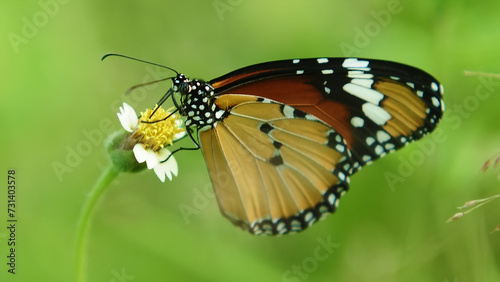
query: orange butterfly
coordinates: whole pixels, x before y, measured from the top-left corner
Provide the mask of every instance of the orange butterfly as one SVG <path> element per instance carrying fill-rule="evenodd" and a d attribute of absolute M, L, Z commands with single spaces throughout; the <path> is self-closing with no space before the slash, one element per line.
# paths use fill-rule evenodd
<path fill-rule="evenodd" d="M 443 88 L 437 80 L 422 70 L 398 63 L 378 60 L 354 58 L 318 58 L 275 61 L 246 67 L 209 81 L 190 79 L 179 73 L 173 79 L 173 86 L 161 100 L 160 105 L 171 96 L 179 113 L 186 117 L 185 125 L 192 140 L 203 152 L 221 212 L 233 223 L 255 234 L 284 234 L 303 230 L 336 210 L 340 198 L 348 189 L 350 176 L 363 166 L 424 136 L 435 128 L 444 111 Z M 193 129 L 197 131 L 198 139 L 193 136 Z"/>

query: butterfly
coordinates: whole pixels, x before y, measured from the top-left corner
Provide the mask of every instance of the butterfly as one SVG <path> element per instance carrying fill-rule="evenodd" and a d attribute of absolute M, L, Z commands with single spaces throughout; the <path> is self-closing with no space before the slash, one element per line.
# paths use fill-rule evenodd
<path fill-rule="evenodd" d="M 335 211 L 341 198 L 349 188 L 350 176 L 366 165 L 426 135 L 435 129 L 444 112 L 443 87 L 434 77 L 419 69 L 406 65 L 388 61 L 357 58 L 314 58 L 283 60 L 257 64 L 239 69 L 209 81 L 191 79 L 180 73 L 172 78 L 173 86 L 158 103 L 161 104 L 171 97 L 179 113 L 184 117 L 188 135 L 203 153 L 221 213 L 233 223 L 254 234 L 274 235 L 302 231 Z"/>

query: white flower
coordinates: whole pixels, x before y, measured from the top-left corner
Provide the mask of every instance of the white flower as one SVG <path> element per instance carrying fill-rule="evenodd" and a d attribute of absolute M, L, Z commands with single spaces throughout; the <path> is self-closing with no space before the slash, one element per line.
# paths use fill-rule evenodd
<path fill-rule="evenodd" d="M 139 163 L 146 162 L 148 169 L 154 169 L 154 171 L 160 180 L 163 182 L 165 181 L 165 174 L 172 181 L 172 174 L 177 177 L 178 169 L 177 163 L 173 155 L 166 162 L 161 162 L 169 157 L 171 153 L 168 149 L 164 148 L 156 152 L 150 149 L 146 149 L 143 144 L 136 144 L 133 149 L 134 155 Z"/>
<path fill-rule="evenodd" d="M 155 112 L 154 116 L 150 117 L 153 110 L 149 109 L 138 118 L 133 108 L 124 102 L 117 115 L 122 125 L 125 130 L 132 133 L 131 137 L 135 143 L 133 150 L 137 162 L 141 163 L 146 162 L 148 169 L 153 169 L 159 179 L 164 183 L 166 175 L 172 181 L 172 174 L 177 176 L 178 172 L 177 162 L 166 147 L 173 144 L 173 142 L 185 136 L 185 131 L 182 127 L 182 122 L 177 115 L 159 108 Z M 140 122 L 143 120 L 147 121 L 152 123 Z"/>
<path fill-rule="evenodd" d="M 138 125 L 138 118 L 134 110 L 131 106 L 126 103 L 123 103 L 123 107 L 119 107 L 120 113 L 117 113 L 119 119 L 124 129 L 128 132 L 133 132 L 134 130 Z"/>

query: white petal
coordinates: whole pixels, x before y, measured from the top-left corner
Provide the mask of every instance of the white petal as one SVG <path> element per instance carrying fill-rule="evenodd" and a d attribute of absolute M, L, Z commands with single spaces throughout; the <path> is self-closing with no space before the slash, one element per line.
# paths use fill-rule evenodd
<path fill-rule="evenodd" d="M 178 166 L 175 158 L 173 156 L 166 162 L 170 169 L 170 170 L 174 176 L 177 176 L 178 174 Z"/>
<path fill-rule="evenodd" d="M 157 152 L 158 158 L 162 159 L 160 160 L 165 160 L 167 158 L 171 155 L 171 153 L 168 149 L 164 147 L 164 148 L 161 149 Z"/>
<path fill-rule="evenodd" d="M 135 144 L 134 148 L 133 149 L 134 155 L 136 159 L 139 163 L 143 163 L 146 159 L 147 154 L 146 150 L 143 146 L 142 144 Z"/>
<path fill-rule="evenodd" d="M 153 150 L 149 149 L 145 149 L 143 144 L 136 144 L 133 149 L 134 155 L 136 159 L 139 163 L 144 163 L 142 162 L 146 161 L 148 169 L 152 169 L 153 167 L 157 166 L 162 159 L 159 159 L 158 156 Z"/>
<path fill-rule="evenodd" d="M 165 171 L 164 173 L 163 169 L 161 165 L 159 165 L 154 168 L 154 171 L 160 180 L 161 182 L 165 182 Z"/>
<path fill-rule="evenodd" d="M 183 131 L 174 135 L 173 140 L 174 141 L 178 140 L 182 138 L 186 135 L 186 131 Z"/>
<path fill-rule="evenodd" d="M 131 106 L 126 103 L 123 103 L 123 107 L 119 107 L 120 113 L 117 113 L 120 122 L 125 130 L 129 132 L 133 132 L 133 130 L 137 127 L 138 123 L 138 118 L 134 110 Z"/>
<path fill-rule="evenodd" d="M 168 149 L 164 148 L 157 153 L 159 159 L 164 160 L 170 156 L 170 158 L 165 162 L 160 162 L 156 167 L 155 165 L 154 170 L 157 175 L 163 183 L 165 179 L 165 175 L 170 179 L 168 180 L 172 180 L 172 175 L 173 173 L 176 177 L 178 173 L 178 168 L 177 163 L 174 157 L 169 155 L 171 155 L 171 153 Z"/>
<path fill-rule="evenodd" d="M 151 149 L 147 149 L 148 154 L 147 155 L 146 161 L 148 169 L 152 169 L 153 168 L 159 164 L 161 160 L 159 159 L 158 158 L 157 154 L 152 150 Z"/>
<path fill-rule="evenodd" d="M 186 135 L 186 130 L 183 131 L 174 135 L 173 140 L 174 141 L 178 140 L 182 138 Z M 181 128 L 183 125 L 183 121 L 179 119 L 176 119 L 175 121 L 175 125 L 177 128 Z"/>

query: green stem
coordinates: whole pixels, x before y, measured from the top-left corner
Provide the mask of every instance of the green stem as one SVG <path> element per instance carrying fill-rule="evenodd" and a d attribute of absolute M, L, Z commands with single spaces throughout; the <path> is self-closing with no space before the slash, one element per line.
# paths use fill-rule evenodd
<path fill-rule="evenodd" d="M 495 199 L 500 197 L 500 194 L 496 195 L 495 195 L 488 198 L 476 200 L 479 204 L 476 206 L 472 207 L 466 211 L 463 212 L 464 215 L 490 202 Z"/>
<path fill-rule="evenodd" d="M 88 229 L 92 212 L 101 195 L 105 189 L 115 178 L 118 174 L 118 171 L 110 165 L 100 176 L 92 188 L 80 214 L 77 227 L 76 248 L 75 271 L 76 277 L 75 281 L 81 282 L 85 281 L 84 276 L 85 260 L 84 262 L 85 253 L 85 249 L 87 241 Z"/>

